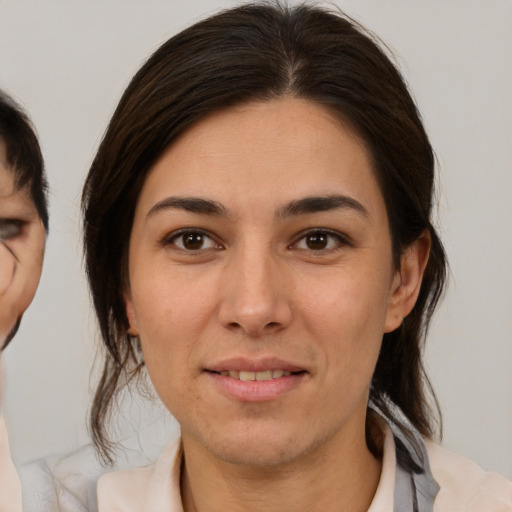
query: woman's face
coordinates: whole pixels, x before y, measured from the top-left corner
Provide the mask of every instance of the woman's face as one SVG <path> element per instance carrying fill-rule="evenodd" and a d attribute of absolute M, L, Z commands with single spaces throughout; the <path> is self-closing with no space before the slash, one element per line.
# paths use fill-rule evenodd
<path fill-rule="evenodd" d="M 5 149 L 0 140 L 0 348 L 8 340 L 13 329 L 34 297 L 41 274 L 45 242 L 45 230 L 30 196 L 28 186 L 16 191 L 13 172 L 7 166 L 5 156 Z"/>
<path fill-rule="evenodd" d="M 397 328 L 406 313 L 400 292 L 403 276 L 393 269 L 390 234 L 385 204 L 375 178 L 365 143 L 321 106 L 302 100 L 288 98 L 244 105 L 212 114 L 195 125 L 170 147 L 151 170 L 138 199 L 129 249 L 129 289 L 126 293 L 126 306 L 132 332 L 139 333 L 148 373 L 162 401 L 180 423 L 185 446 L 193 445 L 219 459 L 242 464 L 277 464 L 292 461 L 334 443 L 363 437 L 370 383 L 384 333 Z"/>

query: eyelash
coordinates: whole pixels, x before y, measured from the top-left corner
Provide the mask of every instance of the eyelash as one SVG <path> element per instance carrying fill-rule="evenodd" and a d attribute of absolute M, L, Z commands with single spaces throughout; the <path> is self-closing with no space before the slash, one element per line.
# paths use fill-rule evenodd
<path fill-rule="evenodd" d="M 289 245 L 289 248 L 296 248 L 300 250 L 321 254 L 338 250 L 344 246 L 350 246 L 350 242 L 347 236 L 333 230 L 318 228 L 314 228 L 301 233 L 297 236 L 296 241 Z M 297 247 L 302 240 L 306 243 L 307 237 L 313 235 L 320 236 L 324 236 L 335 240 L 335 246 L 317 249 L 307 248 L 308 247 L 301 248 Z"/>
<path fill-rule="evenodd" d="M 288 246 L 288 249 L 297 249 L 303 251 L 320 254 L 328 252 L 334 252 L 344 246 L 350 245 L 349 238 L 338 232 L 327 229 L 315 228 L 301 233 L 297 236 L 295 241 Z M 200 229 L 182 229 L 169 234 L 160 241 L 160 247 L 167 247 L 171 245 L 185 253 L 196 254 L 205 250 L 210 249 L 223 250 L 222 245 L 215 240 L 208 232 Z M 334 247 L 328 247 L 316 249 L 305 247 L 297 247 L 302 240 L 307 244 L 307 236 L 327 237 L 327 244 L 329 244 L 329 239 L 335 239 Z M 195 235 L 200 237 L 201 247 L 194 249 L 186 248 L 183 242 L 186 236 L 193 236 Z M 203 247 L 205 239 L 211 241 L 210 247 Z M 181 240 L 180 246 L 176 242 Z"/>
<path fill-rule="evenodd" d="M 180 247 L 175 242 L 181 239 L 183 246 L 183 240 L 185 236 L 200 235 L 203 239 L 203 240 L 207 239 L 211 241 L 214 246 L 207 249 L 214 248 L 218 250 L 222 249 L 222 246 L 214 240 L 210 234 L 203 230 L 199 229 L 182 229 L 177 231 L 176 231 L 165 237 L 163 239 L 159 244 L 163 247 L 167 247 L 170 245 L 174 245 L 177 249 L 187 253 L 196 254 L 206 249 L 202 247 L 198 249 L 188 249 L 184 246 Z"/>
<path fill-rule="evenodd" d="M 24 221 L 17 219 L 0 219 L 0 241 L 4 241 L 12 239 L 19 236 L 25 223 Z"/>

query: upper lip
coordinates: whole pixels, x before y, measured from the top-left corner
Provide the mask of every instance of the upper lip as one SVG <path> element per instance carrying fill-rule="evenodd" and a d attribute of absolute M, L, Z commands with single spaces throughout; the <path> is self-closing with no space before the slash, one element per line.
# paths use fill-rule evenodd
<path fill-rule="evenodd" d="M 205 369 L 212 372 L 231 371 L 247 371 L 258 372 L 279 369 L 293 373 L 296 372 L 306 371 L 305 368 L 276 357 L 251 358 L 243 357 L 236 357 L 223 360 L 207 366 Z"/>

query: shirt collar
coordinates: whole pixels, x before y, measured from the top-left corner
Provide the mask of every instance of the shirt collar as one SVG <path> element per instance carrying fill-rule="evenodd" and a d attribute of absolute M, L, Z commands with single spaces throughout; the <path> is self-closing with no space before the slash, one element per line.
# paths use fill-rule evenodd
<path fill-rule="evenodd" d="M 414 427 L 408 425 L 408 435 L 397 424 L 383 418 L 377 409 L 380 417 L 380 426 L 384 437 L 381 476 L 373 499 L 368 512 L 392 511 L 397 512 L 432 512 L 434 500 L 440 487 L 432 476 L 424 441 Z M 124 477 L 113 479 L 115 473 L 101 477 L 98 489 L 98 503 L 116 503 L 121 502 L 126 505 L 117 509 L 126 511 L 147 512 L 158 510 L 171 510 L 175 512 L 183 512 L 181 498 L 180 483 L 183 455 L 181 440 L 177 439 L 165 448 L 154 466 L 126 472 Z M 143 506 L 132 506 L 129 502 L 133 503 L 129 496 L 136 488 L 140 490 Z M 100 506 L 100 510 L 108 509 Z M 139 474 L 144 469 L 144 475 Z M 135 474 L 140 475 L 134 479 Z"/>

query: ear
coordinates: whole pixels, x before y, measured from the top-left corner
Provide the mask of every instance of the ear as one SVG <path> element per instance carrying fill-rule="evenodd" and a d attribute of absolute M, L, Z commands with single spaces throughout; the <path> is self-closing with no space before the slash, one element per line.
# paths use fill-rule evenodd
<path fill-rule="evenodd" d="M 124 295 L 125 309 L 127 317 L 129 323 L 129 327 L 126 333 L 132 336 L 138 336 L 139 334 L 133 302 L 131 298 L 131 294 L 129 292 L 125 292 Z"/>
<path fill-rule="evenodd" d="M 410 313 L 414 306 L 419 295 L 424 273 L 428 260 L 431 244 L 431 238 L 429 232 L 425 230 L 417 240 L 407 247 L 401 257 L 400 268 L 395 273 L 391 289 L 391 295 L 389 300 L 384 332 L 392 332 L 400 326 L 404 318 Z"/>

